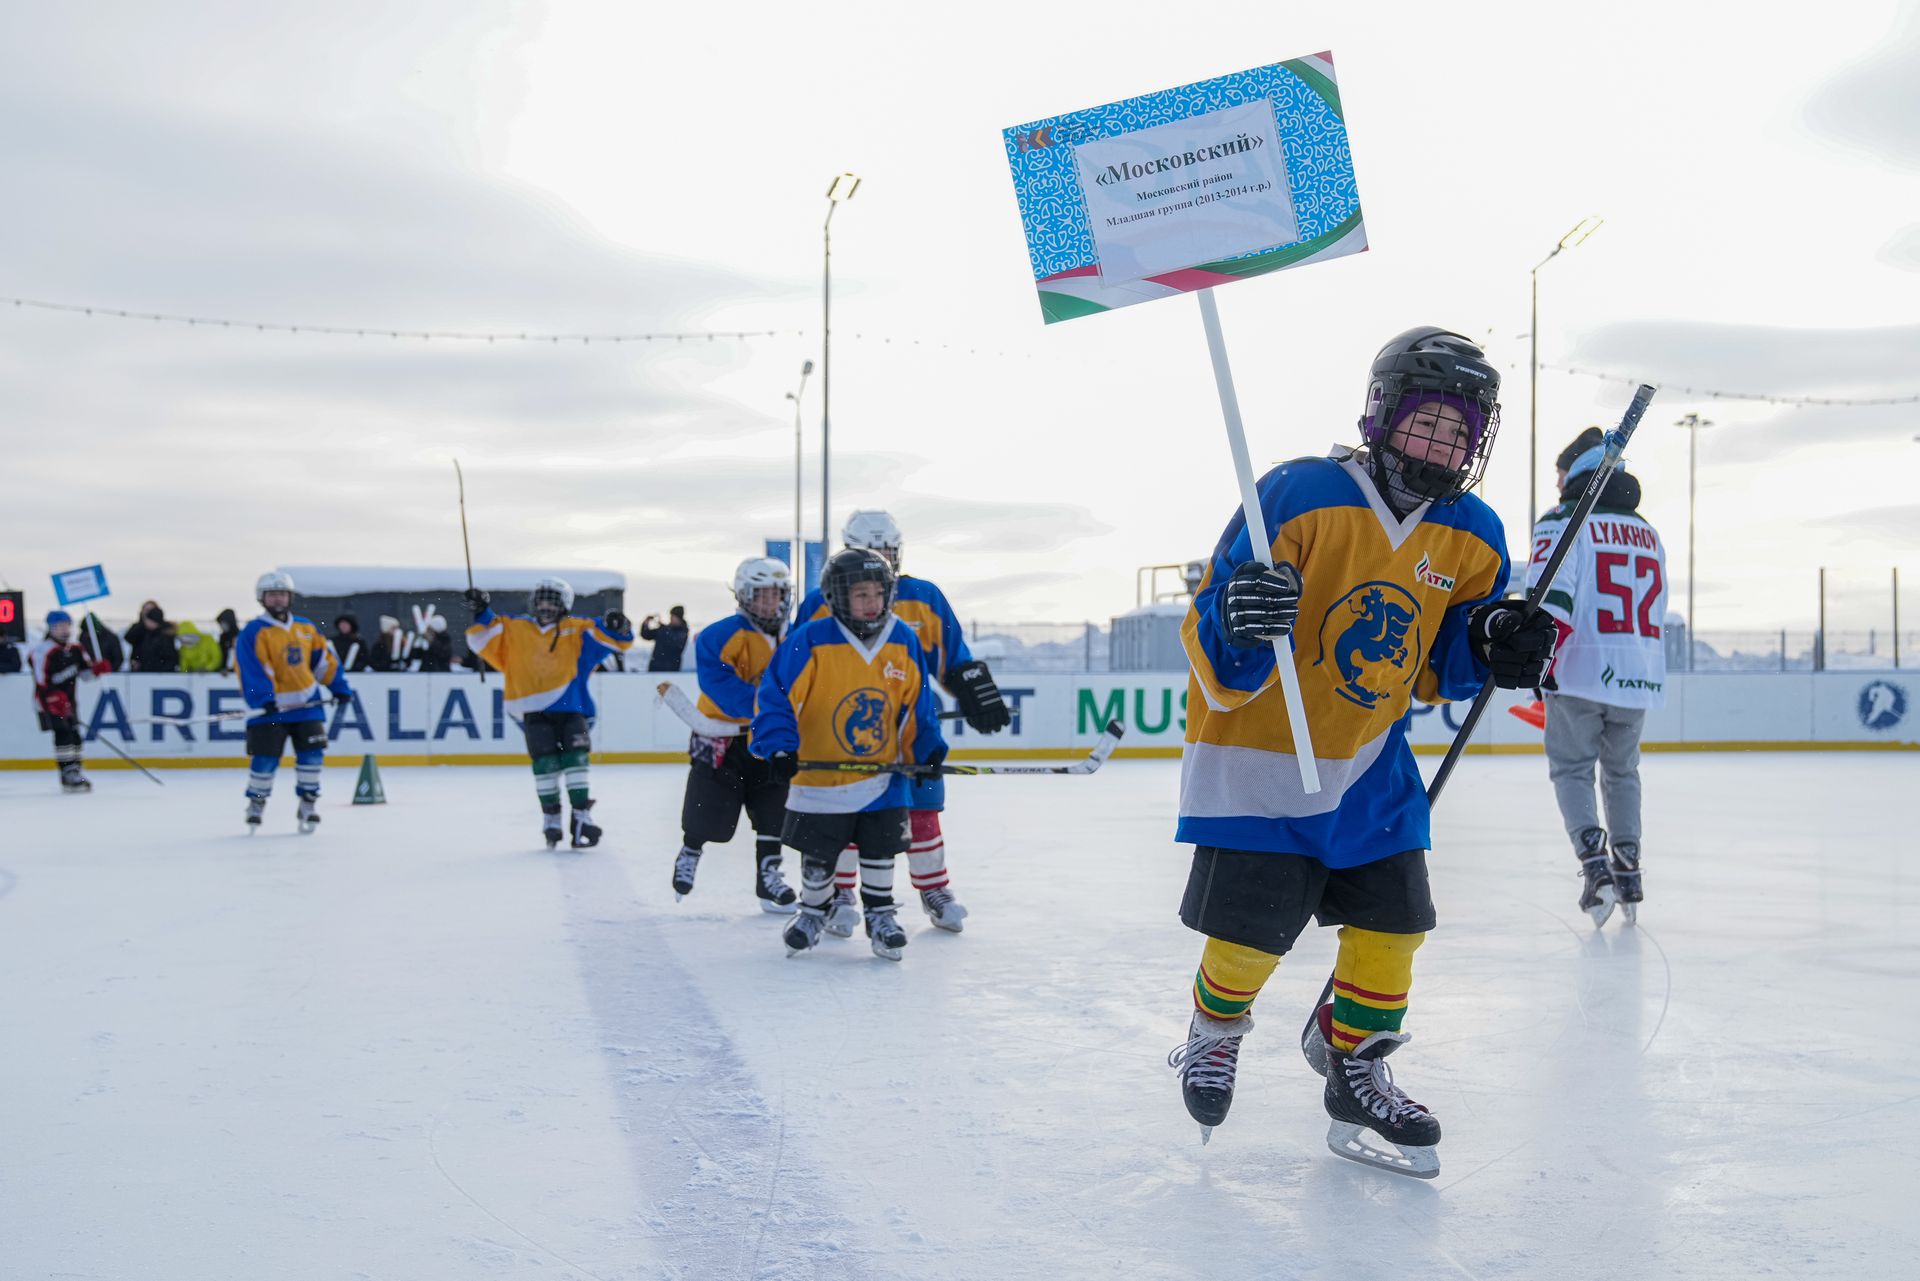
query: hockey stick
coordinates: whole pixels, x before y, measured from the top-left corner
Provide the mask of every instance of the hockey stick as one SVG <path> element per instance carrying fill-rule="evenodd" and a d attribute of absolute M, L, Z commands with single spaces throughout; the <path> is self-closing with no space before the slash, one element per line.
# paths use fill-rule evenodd
<path fill-rule="evenodd" d="M 258 716 L 263 714 L 259 709 L 249 707 L 194 717 L 152 716 L 126 719 L 124 723 L 128 725 L 147 724 L 158 724 L 180 726 L 190 726 Z M 347 700 L 328 698 L 303 705 L 322 707 L 340 705 Z M 282 710 L 298 710 L 290 708 Z"/>
<path fill-rule="evenodd" d="M 111 751 L 150 779 L 158 785 L 164 786 L 163 781 L 132 757 L 114 744 L 109 739 L 96 737 L 95 741 L 106 747 Z"/>
<path fill-rule="evenodd" d="M 1538 611 L 1560 567 L 1618 463 L 1657 389 L 1644 383 L 1637 388 L 1618 428 L 1604 436 L 1604 455 L 1571 515 L 1554 551 L 1540 577 L 1525 597 L 1525 617 L 1532 618 Z M 1426 793 L 1430 808 L 1436 802 L 1496 689 L 1491 674 L 1482 686 Z"/>
<path fill-rule="evenodd" d="M 1570 516 L 1567 526 L 1534 587 L 1528 591 L 1525 601 L 1528 617 L 1537 612 L 1560 567 L 1620 459 L 1657 389 L 1647 384 L 1638 386 L 1618 428 L 1604 437 L 1605 454 Z M 1489 675 L 1452 743 L 1427 792 L 1429 808 L 1436 802 L 1497 686 Z M 1327 1074 L 1328 1043 L 1319 1023 L 1320 1010 L 1332 999 L 1336 977 L 1330 974 L 1319 997 L 1314 1002 L 1301 1033 L 1301 1049 L 1309 1064 L 1323 1077 Z"/>
<path fill-rule="evenodd" d="M 705 737 L 724 738 L 738 736 L 749 727 L 731 722 L 714 719 L 703 714 L 683 690 L 669 682 L 661 682 L 656 688 L 657 698 L 695 733 Z M 937 714 L 941 720 L 964 719 L 964 713 L 957 711 L 943 711 Z"/>
<path fill-rule="evenodd" d="M 455 467 L 459 498 L 459 508 L 462 531 L 463 549 L 469 593 L 474 590 L 474 583 L 464 499 L 464 476 L 459 462 L 456 457 L 453 461 Z M 478 670 L 481 685 L 485 685 L 486 666 L 482 665 Z M 556 628 L 556 642 L 558 632 Z"/>
<path fill-rule="evenodd" d="M 1118 720 L 1109 722 L 1096 744 L 1086 757 L 1067 766 L 1044 766 L 940 765 L 931 767 L 857 762 L 798 762 L 797 771 L 825 771 L 870 774 L 892 773 L 909 777 L 1027 775 L 1088 775 L 1098 770 L 1113 753 L 1124 735 L 1124 728 Z"/>

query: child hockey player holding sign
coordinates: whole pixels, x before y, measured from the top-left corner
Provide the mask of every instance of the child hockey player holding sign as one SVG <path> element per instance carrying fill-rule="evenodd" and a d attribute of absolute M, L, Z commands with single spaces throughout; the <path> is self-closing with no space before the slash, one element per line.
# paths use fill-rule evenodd
<path fill-rule="evenodd" d="M 29 666 L 34 682 L 33 698 L 41 729 L 54 735 L 54 754 L 64 793 L 90 792 L 92 785 L 81 769 L 83 735 L 78 722 L 77 681 L 96 678 L 112 669 L 107 661 L 90 659 L 85 649 L 72 640 L 73 624 L 71 614 L 57 608 L 47 614 L 45 638 L 29 652 Z"/>
<path fill-rule="evenodd" d="M 1328 1144 L 1339 1155 L 1425 1178 L 1436 1174 L 1440 1123 L 1394 1084 L 1383 1059 L 1402 1043 L 1414 953 L 1436 921 L 1426 865 L 1430 811 L 1404 728 L 1412 697 L 1435 702 L 1475 695 L 1489 674 L 1509 689 L 1538 683 L 1552 649 L 1552 621 L 1501 598 L 1509 573 L 1501 522 L 1470 490 L 1482 474 L 1498 423 L 1498 373 L 1470 340 L 1438 328 L 1402 332 L 1380 349 L 1370 371 L 1360 449 L 1284 463 L 1257 483 L 1275 567 L 1256 561 L 1243 513 L 1226 527 L 1182 629 L 1192 669 L 1178 837 L 1197 846 L 1180 917 L 1207 938 L 1194 984 L 1190 1037 L 1172 1053 L 1187 1108 L 1207 1136 L 1228 1115 L 1240 1047 L 1256 995 L 1310 921 L 1340 926 L 1323 1103 L 1332 1120 Z M 1304 792 L 1277 683 L 1274 638 L 1291 636 L 1323 791 Z M 1391 1154 L 1363 1141 L 1369 1129 L 1399 1149 Z"/>
<path fill-rule="evenodd" d="M 897 522 L 884 510 L 855 510 L 842 530 L 846 548 L 876 552 L 886 559 L 896 577 L 892 613 L 912 630 L 925 655 L 930 676 L 956 698 L 960 714 L 973 731 L 987 735 L 1007 728 L 1011 716 L 986 664 L 971 655 L 961 625 L 943 592 L 932 581 L 899 573 L 904 538 Z M 960 933 L 968 913 L 950 888 L 941 818 L 945 796 L 945 779 L 932 775 L 913 780 L 910 802 L 911 843 L 907 854 L 911 880 L 932 923 L 945 931 Z M 827 922 L 828 931 L 843 936 L 852 934 L 855 865 L 852 850 L 843 852 L 836 876 L 835 902 Z M 829 611 L 820 591 L 804 599 L 798 616 L 802 622 L 827 617 Z"/>
<path fill-rule="evenodd" d="M 753 558 L 739 564 L 732 585 L 738 612 L 701 630 L 695 644 L 699 689 L 698 712 L 711 719 L 739 727 L 737 735 L 725 736 L 694 732 L 690 745 L 691 764 L 682 808 L 683 845 L 673 864 L 672 885 L 677 900 L 692 892 L 703 844 L 731 842 L 744 806 L 756 836 L 756 895 L 763 910 L 777 914 L 793 914 L 797 897 L 781 876 L 781 832 L 789 786 L 769 762 L 751 754 L 747 731 L 753 718 L 758 685 L 788 629 L 792 580 L 786 564 L 770 558 Z"/>
<path fill-rule="evenodd" d="M 821 587 L 832 616 L 801 625 L 780 648 L 761 681 L 752 728 L 752 752 L 769 762 L 776 777 L 790 780 L 783 840 L 803 856 L 800 912 L 782 935 L 790 956 L 815 947 L 824 931 L 838 855 L 851 844 L 859 851 L 866 930 L 875 955 L 898 961 L 907 942 L 892 899 L 893 859 L 910 846 L 910 774 L 936 768 L 946 753 L 924 654 L 911 629 L 891 613 L 896 582 L 890 562 L 877 552 L 849 549 L 837 553 L 824 568 Z M 795 770 L 801 758 L 812 764 L 847 765 L 848 769 Z"/>
<path fill-rule="evenodd" d="M 596 711 L 587 681 L 603 657 L 629 649 L 634 640 L 627 617 L 616 609 L 598 623 L 569 614 L 575 593 L 563 579 L 550 577 L 538 580 L 529 595 L 529 615 L 501 615 L 491 610 L 489 593 L 472 587 L 464 595 L 475 616 L 465 635 L 470 650 L 504 675 L 506 711 L 523 727 L 543 818 L 542 835 L 551 850 L 563 837 L 560 794 L 563 781 L 571 804 L 570 846 L 575 849 L 596 846 L 603 831 L 594 821 L 589 784 L 590 731 Z"/>
<path fill-rule="evenodd" d="M 233 651 L 244 700 L 258 714 L 246 720 L 246 747 L 251 759 L 245 820 L 251 833 L 261 824 L 283 750 L 292 742 L 296 764 L 297 824 L 301 833 L 311 833 L 321 820 L 316 809 L 328 736 L 320 691 L 324 685 L 338 702 L 353 698 L 330 645 L 311 621 L 290 614 L 295 582 L 284 572 L 270 571 L 256 581 L 256 597 L 265 612 L 242 629 Z"/>

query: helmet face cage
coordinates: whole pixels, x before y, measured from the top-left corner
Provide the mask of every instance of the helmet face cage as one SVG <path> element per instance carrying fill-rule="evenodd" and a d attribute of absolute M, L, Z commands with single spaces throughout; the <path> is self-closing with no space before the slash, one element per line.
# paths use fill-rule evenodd
<path fill-rule="evenodd" d="M 822 577 L 821 589 L 834 618 L 856 636 L 865 641 L 877 635 L 886 622 L 895 597 L 896 579 L 888 559 L 876 550 L 849 549 L 833 556 Z M 851 606 L 852 587 L 865 582 L 880 583 L 883 594 L 881 611 L 873 620 L 859 620 L 854 617 Z"/>
<path fill-rule="evenodd" d="M 553 622 L 567 613 L 573 602 L 573 590 L 562 580 L 549 578 L 540 580 L 529 594 L 529 611 L 535 619 L 544 622 Z"/>
<path fill-rule="evenodd" d="M 1404 332 L 1388 342 L 1375 357 L 1370 373 L 1361 431 L 1368 445 L 1397 464 L 1406 488 L 1437 504 L 1453 503 L 1481 481 L 1499 421 L 1499 372 L 1487 362 L 1480 347 L 1462 335 L 1428 326 Z M 1401 444 L 1391 444 L 1397 430 Z M 1464 441 L 1458 428 L 1467 427 Z"/>

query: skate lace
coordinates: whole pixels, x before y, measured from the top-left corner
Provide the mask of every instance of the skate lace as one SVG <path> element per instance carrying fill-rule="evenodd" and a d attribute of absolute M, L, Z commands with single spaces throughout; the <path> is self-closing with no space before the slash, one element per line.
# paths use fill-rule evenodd
<path fill-rule="evenodd" d="M 1188 1040 L 1171 1051 L 1167 1057 L 1167 1064 L 1180 1072 L 1182 1081 L 1197 1088 L 1230 1089 L 1233 1085 L 1241 1036 L 1214 1036 L 1190 1033 Z"/>
<path fill-rule="evenodd" d="M 1393 1081 L 1390 1069 L 1384 1059 L 1347 1059 L 1344 1068 L 1350 1088 L 1356 1101 L 1377 1118 L 1393 1123 L 1427 1115 L 1427 1110 L 1407 1096 Z"/>
<path fill-rule="evenodd" d="M 769 895 L 776 898 L 782 894 L 787 892 L 789 888 L 783 877 L 781 870 L 775 867 L 767 866 L 762 869 L 761 878 L 762 885 Z"/>
<path fill-rule="evenodd" d="M 674 873 L 677 878 L 686 879 L 691 879 L 697 869 L 699 859 L 697 855 L 691 854 L 683 851 L 675 857 Z"/>
<path fill-rule="evenodd" d="M 897 908 L 878 909 L 868 912 L 866 918 L 869 934 L 875 936 L 883 936 L 902 933 L 897 920 Z"/>
<path fill-rule="evenodd" d="M 942 887 L 924 891 L 922 896 L 926 906 L 936 912 L 942 911 L 948 906 L 955 902 L 955 897 L 949 889 Z"/>

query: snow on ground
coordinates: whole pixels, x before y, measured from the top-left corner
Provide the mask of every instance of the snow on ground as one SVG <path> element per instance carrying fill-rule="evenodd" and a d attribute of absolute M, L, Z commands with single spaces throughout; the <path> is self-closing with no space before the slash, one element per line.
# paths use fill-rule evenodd
<path fill-rule="evenodd" d="M 1651 756 L 1643 928 L 1589 928 L 1539 758 L 1469 759 L 1443 801 L 1433 863 L 1442 924 L 1420 955 L 1399 1079 L 1444 1120 L 1443 1172 L 1426 1184 L 1337 1160 L 1296 1031 L 1332 960 L 1331 932 L 1315 931 L 1261 997 L 1232 1117 L 1202 1149 L 1163 1057 L 1182 1036 L 1198 942 L 1174 917 L 1187 856 L 1169 841 L 1177 763 L 1117 760 L 1092 778 L 957 779 L 948 820 L 956 888 L 974 912 L 964 936 L 940 935 L 912 908 L 907 959 L 888 964 L 857 937 L 790 961 L 751 898 L 749 841 L 710 852 L 694 897 L 676 905 L 667 884 L 683 771 L 649 766 L 596 770 L 610 845 L 585 854 L 540 851 L 530 777 L 507 767 L 388 770 L 386 807 L 350 807 L 351 771 L 330 771 L 321 831 L 293 835 L 289 776 L 260 836 L 242 835 L 241 771 L 99 772 L 92 797 L 56 795 L 53 772 L 0 774 L 0 1276 L 11 1278 L 950 1278 L 1574 1278 L 1900 1275 L 1920 1244 L 1909 1142 L 1920 1097 L 1914 764 L 1904 754 Z"/>

